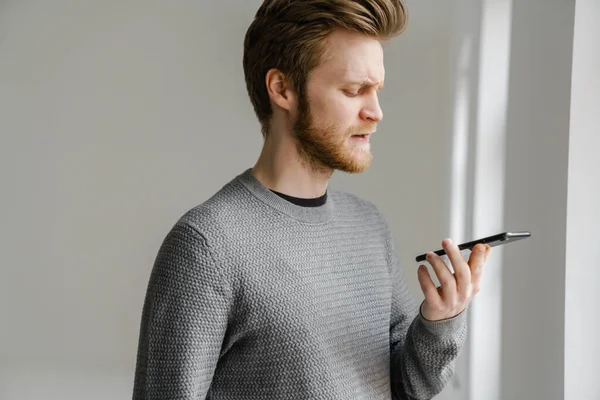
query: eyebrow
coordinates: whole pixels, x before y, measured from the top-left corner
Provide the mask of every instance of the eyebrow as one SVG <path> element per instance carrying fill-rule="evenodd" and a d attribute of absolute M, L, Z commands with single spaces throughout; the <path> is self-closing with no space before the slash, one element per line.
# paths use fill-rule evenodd
<path fill-rule="evenodd" d="M 364 80 L 360 81 L 348 81 L 347 83 L 351 85 L 354 85 L 362 87 L 368 87 L 377 86 L 378 84 L 379 83 L 375 82 L 368 80 Z M 382 90 L 384 87 L 384 81 L 379 84 L 379 90 Z"/>

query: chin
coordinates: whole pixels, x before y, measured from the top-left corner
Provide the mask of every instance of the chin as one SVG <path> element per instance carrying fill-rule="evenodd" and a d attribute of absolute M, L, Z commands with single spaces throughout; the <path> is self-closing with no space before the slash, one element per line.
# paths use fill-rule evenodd
<path fill-rule="evenodd" d="M 339 171 L 341 171 L 350 174 L 356 175 L 360 174 L 364 172 L 369 168 L 367 167 L 363 167 L 365 168 L 355 169 L 344 169 Z"/>
<path fill-rule="evenodd" d="M 337 169 L 344 172 L 352 174 L 357 174 L 361 173 L 365 171 L 371 166 L 372 157 L 369 153 L 367 157 L 358 157 L 352 160 L 349 160 L 345 162 L 339 164 Z"/>

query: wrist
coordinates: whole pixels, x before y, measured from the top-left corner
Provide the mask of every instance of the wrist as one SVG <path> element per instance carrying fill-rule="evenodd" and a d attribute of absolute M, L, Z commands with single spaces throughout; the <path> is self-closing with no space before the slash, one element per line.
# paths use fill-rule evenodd
<path fill-rule="evenodd" d="M 439 313 L 430 312 L 427 308 L 426 299 L 421 304 L 419 310 L 419 314 L 425 321 L 430 322 L 441 322 L 454 319 L 456 318 L 465 312 L 467 308 L 450 313 L 443 314 Z"/>

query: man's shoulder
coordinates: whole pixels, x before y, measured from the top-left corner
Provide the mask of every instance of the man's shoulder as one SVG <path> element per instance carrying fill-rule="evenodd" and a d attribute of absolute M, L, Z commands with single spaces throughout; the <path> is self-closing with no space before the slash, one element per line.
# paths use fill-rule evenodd
<path fill-rule="evenodd" d="M 373 201 L 350 192 L 345 191 L 333 190 L 328 194 L 337 207 L 352 212 L 361 212 L 371 214 L 379 218 L 384 219 L 383 215 L 380 209 Z"/>
<path fill-rule="evenodd" d="M 248 193 L 245 193 L 245 188 L 234 179 L 226 184 L 210 197 L 201 203 L 187 210 L 180 218 L 178 222 L 188 224 L 201 231 L 217 226 L 221 226 L 230 223 L 235 223 L 236 219 L 244 212 L 244 205 L 248 203 L 247 199 Z"/>

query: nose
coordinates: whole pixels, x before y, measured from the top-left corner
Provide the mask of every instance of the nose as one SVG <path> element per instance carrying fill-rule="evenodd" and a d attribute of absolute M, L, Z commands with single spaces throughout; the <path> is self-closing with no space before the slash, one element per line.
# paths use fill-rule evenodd
<path fill-rule="evenodd" d="M 361 119 L 372 122 L 378 122 L 382 120 L 383 116 L 383 112 L 380 106 L 377 93 L 375 93 L 371 96 L 369 96 L 369 100 L 367 104 L 362 108 L 361 113 Z"/>

